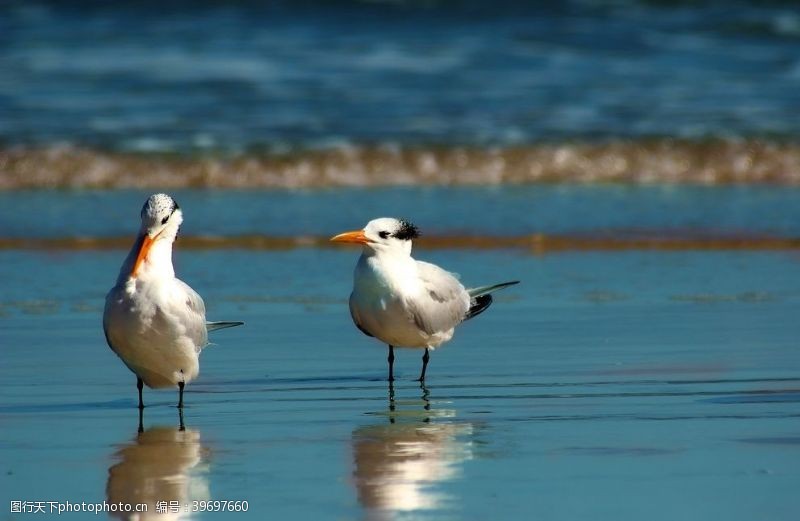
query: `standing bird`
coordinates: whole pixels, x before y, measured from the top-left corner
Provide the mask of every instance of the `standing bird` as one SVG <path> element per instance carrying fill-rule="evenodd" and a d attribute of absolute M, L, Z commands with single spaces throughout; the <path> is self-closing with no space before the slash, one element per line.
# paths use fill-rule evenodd
<path fill-rule="evenodd" d="M 363 250 L 354 272 L 354 287 L 349 300 L 351 316 L 359 330 L 388 344 L 389 382 L 393 381 L 394 346 L 424 348 L 423 363 L 419 381 L 424 382 L 429 356 L 429 352 L 452 338 L 456 326 L 463 321 L 477 316 L 492 304 L 491 292 L 520 282 L 515 281 L 470 289 L 466 289 L 454 275 L 433 264 L 411 258 L 412 240 L 419 236 L 418 229 L 409 222 L 392 218 L 379 218 L 369 222 L 363 230 L 342 233 L 331 238 L 333 242 L 362 244 Z"/>
<path fill-rule="evenodd" d="M 121 268 L 116 285 L 107 293 L 103 321 L 104 330 L 109 346 L 136 375 L 140 410 L 144 407 L 142 396 L 143 383 L 152 388 L 163 388 L 177 385 L 179 389 L 179 408 L 183 407 L 183 387 L 199 374 L 199 354 L 208 343 L 208 331 L 241 325 L 244 322 L 206 322 L 204 300 L 187 284 L 175 277 L 172 261 L 172 247 L 183 219 L 181 210 L 173 198 L 165 194 L 154 194 L 148 198 L 141 211 L 141 226 L 136 240 Z"/>

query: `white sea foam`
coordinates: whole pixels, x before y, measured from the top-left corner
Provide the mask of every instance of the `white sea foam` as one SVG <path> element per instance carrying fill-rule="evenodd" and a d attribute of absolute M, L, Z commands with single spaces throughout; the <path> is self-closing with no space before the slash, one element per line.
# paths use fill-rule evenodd
<path fill-rule="evenodd" d="M 130 146 L 141 153 L 113 153 L 61 145 L 45 148 L 12 147 L 0 151 L 0 189 L 47 188 L 146 188 L 214 187 L 235 188 L 305 188 L 347 186 L 438 185 L 490 185 L 553 182 L 582 183 L 608 182 L 631 183 L 679 183 L 702 184 L 756 183 L 800 185 L 800 145 L 754 141 L 717 141 L 707 142 L 673 141 L 614 142 L 601 144 L 572 143 L 506 148 L 405 148 L 397 146 L 360 147 L 344 143 L 331 143 L 323 150 L 274 154 L 203 155 L 195 156 L 156 153 L 165 143 L 151 138 L 132 138 Z M 208 140 L 207 136 L 199 134 L 197 140 Z"/>

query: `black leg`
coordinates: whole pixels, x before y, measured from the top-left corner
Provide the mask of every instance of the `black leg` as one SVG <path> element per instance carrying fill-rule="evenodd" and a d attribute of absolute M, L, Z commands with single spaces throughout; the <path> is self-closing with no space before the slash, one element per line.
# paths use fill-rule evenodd
<path fill-rule="evenodd" d="M 183 394 L 185 385 L 186 384 L 182 381 L 178 383 L 179 387 L 179 397 L 178 408 L 181 409 L 183 408 Z"/>
<path fill-rule="evenodd" d="M 418 380 L 419 381 L 424 383 L 426 371 L 429 360 L 429 350 L 427 347 L 424 354 L 422 358 L 423 364 L 420 376 Z"/>
<path fill-rule="evenodd" d="M 139 407 L 139 419 L 138 430 L 139 434 L 144 432 L 143 423 L 143 408 Z"/>
<path fill-rule="evenodd" d="M 143 381 L 141 378 L 137 377 L 137 386 L 138 392 L 139 404 L 138 406 L 140 410 L 144 408 L 142 393 L 143 389 Z"/>
<path fill-rule="evenodd" d="M 387 360 L 388 360 L 389 368 L 389 375 L 388 379 L 389 383 L 394 381 L 393 370 L 393 365 L 395 357 L 394 356 L 394 350 L 392 345 L 389 345 L 389 352 Z"/>
<path fill-rule="evenodd" d="M 179 408 L 179 431 L 185 431 L 184 419 L 184 415 L 183 408 Z"/>
<path fill-rule="evenodd" d="M 395 401 L 395 394 L 393 382 L 389 382 L 388 392 L 389 404 L 389 410 L 390 412 L 394 412 L 396 408 Z"/>

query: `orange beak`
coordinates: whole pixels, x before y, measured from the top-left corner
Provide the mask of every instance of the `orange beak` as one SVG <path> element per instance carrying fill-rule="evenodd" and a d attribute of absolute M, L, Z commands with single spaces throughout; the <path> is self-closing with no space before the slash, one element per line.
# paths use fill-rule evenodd
<path fill-rule="evenodd" d="M 155 240 L 149 236 L 150 235 L 145 234 L 136 260 L 130 275 L 132 277 L 136 277 L 138 271 L 141 264 L 143 263 L 147 256 L 151 247 Z"/>
<path fill-rule="evenodd" d="M 352 231 L 339 234 L 331 238 L 330 241 L 335 242 L 347 243 L 366 244 L 370 242 L 368 238 L 365 235 L 363 230 L 356 231 Z"/>

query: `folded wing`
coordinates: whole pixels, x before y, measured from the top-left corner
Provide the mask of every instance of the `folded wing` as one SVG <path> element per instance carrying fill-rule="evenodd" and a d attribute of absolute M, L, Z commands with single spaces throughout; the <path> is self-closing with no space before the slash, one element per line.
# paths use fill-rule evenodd
<path fill-rule="evenodd" d="M 417 261 L 418 274 L 422 284 L 422 293 L 406 300 L 406 307 L 415 324 L 423 331 L 430 335 L 449 331 L 464 319 L 470 307 L 470 296 L 454 275 L 432 264 L 421 261 Z"/>

